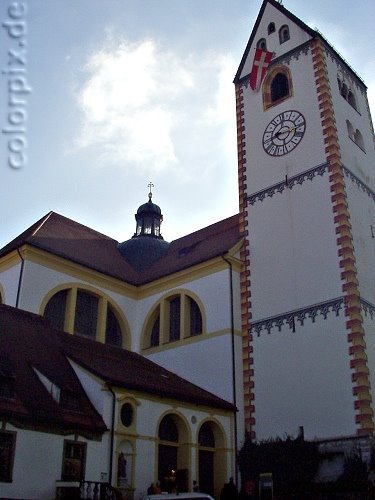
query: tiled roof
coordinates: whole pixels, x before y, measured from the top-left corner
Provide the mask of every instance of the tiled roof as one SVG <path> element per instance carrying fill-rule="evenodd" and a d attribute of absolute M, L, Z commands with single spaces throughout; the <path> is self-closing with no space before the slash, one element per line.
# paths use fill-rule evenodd
<path fill-rule="evenodd" d="M 121 255 L 118 249 L 118 242 L 113 239 L 54 212 L 50 212 L 36 223 L 0 250 L 0 257 L 26 244 L 38 248 L 131 284 L 140 285 L 200 263 L 224 254 L 240 240 L 238 220 L 238 214 L 196 232 L 171 242 L 167 250 L 163 256 L 144 272 L 137 272 Z"/>
<path fill-rule="evenodd" d="M 112 386 L 170 398 L 180 401 L 235 411 L 235 407 L 230 403 L 191 383 L 139 354 L 120 348 L 104 344 L 63 332 L 59 332 L 59 337 L 63 351 L 68 357 Z"/>
<path fill-rule="evenodd" d="M 0 381 L 9 380 L 14 382 L 14 398 L 0 397 L 0 417 L 12 422 L 16 425 L 31 426 L 35 428 L 45 428 L 67 433 L 76 432 L 101 434 L 106 430 L 106 426 L 86 395 L 68 360 L 70 359 L 97 376 L 115 388 L 123 388 L 186 402 L 234 411 L 233 405 L 181 378 L 138 354 L 53 329 L 47 320 L 35 314 L 0 304 Z M 70 409 L 55 401 L 38 377 L 38 371 L 62 391 L 74 395 L 79 404 L 79 411 Z"/>
<path fill-rule="evenodd" d="M 12 382 L 14 389 L 14 398 L 0 397 L 0 417 L 12 422 L 16 425 L 28 426 L 68 433 L 80 431 L 81 432 L 100 434 L 105 431 L 106 427 L 101 417 L 92 405 L 88 398 L 63 352 L 59 347 L 57 332 L 52 329 L 48 321 L 37 315 L 4 305 L 0 305 L 0 370 L 1 384 L 5 380 Z M 35 369 L 45 377 L 65 394 L 74 395 L 79 411 L 71 409 L 57 402 L 50 394 L 39 378 Z"/>

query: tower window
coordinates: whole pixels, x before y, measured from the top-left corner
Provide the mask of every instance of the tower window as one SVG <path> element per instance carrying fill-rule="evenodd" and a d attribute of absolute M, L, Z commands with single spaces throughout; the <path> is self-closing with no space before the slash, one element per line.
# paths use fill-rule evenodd
<path fill-rule="evenodd" d="M 98 298 L 95 296 L 82 290 L 77 290 L 77 298 L 75 316 L 75 320 L 74 333 L 84 336 L 88 337 L 95 338 L 98 312 Z"/>
<path fill-rule="evenodd" d="M 65 311 L 66 307 L 67 295 L 68 290 L 61 290 L 54 295 L 48 302 L 44 312 L 44 316 L 49 319 L 53 327 L 57 329 L 63 330 L 64 328 Z"/>
<path fill-rule="evenodd" d="M 273 103 L 284 97 L 289 95 L 289 89 L 288 80 L 286 76 L 282 73 L 278 73 L 274 78 L 272 81 L 271 86 L 271 100 Z"/>
<path fill-rule="evenodd" d="M 169 341 L 174 341 L 179 340 L 180 336 L 180 317 L 181 301 L 179 296 L 172 299 L 169 303 Z"/>
<path fill-rule="evenodd" d="M 272 22 L 270 24 L 269 22 L 268 29 L 268 35 L 269 35 L 274 32 L 275 32 L 275 24 L 276 23 Z"/>
<path fill-rule="evenodd" d="M 287 25 L 284 25 L 280 28 L 279 33 L 279 38 L 280 44 L 281 44 L 289 40 L 290 39 L 290 35 L 289 28 Z"/>
<path fill-rule="evenodd" d="M 292 96 L 292 81 L 289 68 L 282 65 L 278 65 L 271 67 L 266 76 L 262 85 L 263 105 L 265 110 L 282 102 L 286 99 Z"/>
<path fill-rule="evenodd" d="M 340 94 L 355 110 L 359 112 L 357 100 L 354 90 L 348 87 L 347 83 L 344 81 L 344 77 L 342 73 L 338 73 L 337 78 L 338 85 L 340 93 Z"/>
<path fill-rule="evenodd" d="M 257 48 L 265 51 L 267 50 L 267 46 L 266 41 L 264 38 L 259 39 L 256 45 Z"/>

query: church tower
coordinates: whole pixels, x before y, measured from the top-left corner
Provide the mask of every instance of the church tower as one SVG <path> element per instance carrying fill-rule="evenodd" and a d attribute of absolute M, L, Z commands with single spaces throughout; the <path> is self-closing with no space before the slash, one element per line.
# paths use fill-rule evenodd
<path fill-rule="evenodd" d="M 251 436 L 260 439 L 288 434 L 296 435 L 301 425 L 307 439 L 323 439 L 373 435 L 374 426 L 375 352 L 375 166 L 374 135 L 364 82 L 320 33 L 310 28 L 275 0 L 264 0 L 235 78 L 238 140 L 238 164 L 241 228 L 246 241 L 242 256 L 245 265 L 241 280 L 241 295 L 246 429 Z"/>

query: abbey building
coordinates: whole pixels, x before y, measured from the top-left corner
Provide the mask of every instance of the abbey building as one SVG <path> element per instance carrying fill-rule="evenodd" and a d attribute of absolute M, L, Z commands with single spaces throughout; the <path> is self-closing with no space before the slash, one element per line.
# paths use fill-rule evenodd
<path fill-rule="evenodd" d="M 0 481 L 2 494 L 10 498 L 54 498 L 56 491 L 63 496 L 67 488 L 117 487 L 124 498 L 141 498 L 150 483 L 160 482 L 163 489 L 191 490 L 195 479 L 203 490 L 218 498 L 223 482 L 232 476 L 239 480 L 235 457 L 246 436 L 257 439 L 296 434 L 302 426 L 305 439 L 368 447 L 374 431 L 373 396 L 375 369 L 375 167 L 374 135 L 364 83 L 319 32 L 314 31 L 275 0 L 264 0 L 235 77 L 238 157 L 239 214 L 169 243 L 162 236 L 162 211 L 151 197 L 137 209 L 135 234 L 121 243 L 52 211 L 0 250 L 0 451 Z M 30 481 L 24 483 L 25 469 Z"/>

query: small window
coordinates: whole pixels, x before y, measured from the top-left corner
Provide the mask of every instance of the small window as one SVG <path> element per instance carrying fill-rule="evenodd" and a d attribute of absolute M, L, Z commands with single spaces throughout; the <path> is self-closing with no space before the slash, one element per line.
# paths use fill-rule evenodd
<path fill-rule="evenodd" d="M 272 81 L 271 86 L 271 102 L 273 103 L 283 98 L 284 97 L 289 95 L 289 86 L 287 77 L 282 73 L 278 73 L 274 78 Z"/>
<path fill-rule="evenodd" d="M 124 403 L 121 408 L 120 415 L 121 422 L 125 427 L 129 427 L 132 424 L 133 420 L 133 415 L 134 413 L 132 405 L 129 403 Z"/>
<path fill-rule="evenodd" d="M 122 345 L 122 335 L 120 325 L 109 303 L 107 309 L 106 332 L 105 341 L 106 343 L 114 346 L 121 347 Z"/>
<path fill-rule="evenodd" d="M 273 22 L 269 23 L 268 28 L 268 35 L 269 35 L 275 32 L 275 24 L 276 23 Z"/>
<path fill-rule="evenodd" d="M 284 25 L 280 28 L 279 33 L 279 38 L 280 44 L 281 44 L 289 40 L 290 38 L 289 27 L 286 25 Z"/>
<path fill-rule="evenodd" d="M 98 298 L 95 296 L 82 290 L 77 290 L 77 298 L 75 314 L 74 333 L 85 337 L 96 338 L 96 331 L 98 311 Z"/>
<path fill-rule="evenodd" d="M 16 434 L 11 432 L 0 432 L 0 482 L 12 482 L 13 465 L 15 449 Z"/>
<path fill-rule="evenodd" d="M 267 50 L 267 46 L 266 41 L 263 37 L 262 39 L 260 39 L 257 43 L 256 47 L 259 49 L 266 51 Z"/>
<path fill-rule="evenodd" d="M 349 138 L 352 139 L 355 143 L 355 139 L 354 136 L 355 134 L 354 129 L 350 121 L 348 120 L 346 120 L 347 129 Z"/>
<path fill-rule="evenodd" d="M 68 290 L 61 290 L 51 297 L 47 304 L 45 308 L 44 315 L 51 323 L 54 328 L 62 330 L 64 329 L 64 325 L 66 306 L 67 296 Z"/>
<path fill-rule="evenodd" d="M 158 314 L 153 325 L 151 332 L 150 345 L 151 347 L 155 347 L 159 345 L 160 339 L 160 314 Z"/>
<path fill-rule="evenodd" d="M 181 300 L 180 296 L 178 296 L 169 301 L 169 342 L 175 341 L 180 339 L 180 322 L 181 304 Z"/>
<path fill-rule="evenodd" d="M 193 299 L 189 297 L 188 299 L 190 312 L 189 310 L 190 324 L 190 336 L 193 336 L 198 335 L 202 333 L 202 317 L 199 306 L 198 305 Z"/>
<path fill-rule="evenodd" d="M 364 152 L 365 150 L 364 143 L 362 134 L 361 133 L 358 129 L 355 132 L 354 137 L 354 141 Z"/>
<path fill-rule="evenodd" d="M 69 441 L 65 441 L 64 444 L 62 475 L 62 481 L 80 481 L 84 479 L 85 471 L 86 447 L 86 443 L 81 443 Z"/>

